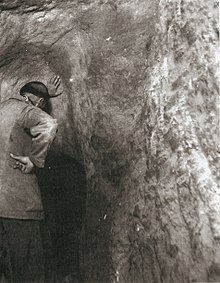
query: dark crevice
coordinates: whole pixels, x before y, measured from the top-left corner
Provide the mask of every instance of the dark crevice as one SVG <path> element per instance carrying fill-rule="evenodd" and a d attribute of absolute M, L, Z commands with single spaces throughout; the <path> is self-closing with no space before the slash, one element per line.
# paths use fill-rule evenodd
<path fill-rule="evenodd" d="M 54 278 L 62 280 L 68 276 L 72 278 L 73 282 L 80 280 L 79 263 L 79 256 L 80 234 L 82 228 L 82 224 L 85 212 L 86 190 L 85 172 L 82 165 L 81 165 L 75 160 L 65 156 L 49 156 L 47 159 L 45 168 L 38 171 L 38 178 L 41 190 L 45 213 L 45 220 L 43 224 L 43 240 L 45 248 L 46 266 L 46 272 L 48 283 Z"/>

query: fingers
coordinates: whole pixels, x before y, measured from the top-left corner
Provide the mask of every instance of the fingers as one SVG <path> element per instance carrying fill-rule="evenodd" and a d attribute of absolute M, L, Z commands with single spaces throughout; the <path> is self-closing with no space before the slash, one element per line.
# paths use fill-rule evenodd
<path fill-rule="evenodd" d="M 53 84 L 58 88 L 60 84 L 61 81 L 59 76 L 54 76 L 52 79 L 52 84 Z"/>
<path fill-rule="evenodd" d="M 49 80 L 49 83 L 52 84 L 53 77 L 52 76 Z"/>
<path fill-rule="evenodd" d="M 60 80 L 60 77 L 57 75 L 56 75 L 52 77 L 48 80 L 49 83 L 55 85 L 53 84 L 57 84 Z"/>
<path fill-rule="evenodd" d="M 57 84 L 58 83 L 60 79 L 59 76 L 55 76 L 54 79 L 54 84 Z"/>
<path fill-rule="evenodd" d="M 56 88 L 58 88 L 60 86 L 61 82 L 60 77 L 56 83 Z"/>
<path fill-rule="evenodd" d="M 26 166 L 23 164 L 19 162 L 16 162 L 16 163 L 13 168 L 16 169 L 18 169 L 23 172 L 26 170 Z"/>
<path fill-rule="evenodd" d="M 18 169 L 24 174 L 28 174 L 28 170 L 27 166 L 21 163 L 17 162 L 16 163 L 13 167 L 14 169 Z"/>

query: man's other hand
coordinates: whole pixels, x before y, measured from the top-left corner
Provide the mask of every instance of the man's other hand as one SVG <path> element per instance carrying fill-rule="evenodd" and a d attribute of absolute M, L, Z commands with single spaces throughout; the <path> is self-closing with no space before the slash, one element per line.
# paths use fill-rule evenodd
<path fill-rule="evenodd" d="M 50 98 L 51 97 L 56 97 L 62 94 L 63 92 L 63 84 L 62 86 L 61 80 L 59 76 L 56 76 L 52 77 L 48 80 L 47 85 L 48 90 Z"/>
<path fill-rule="evenodd" d="M 32 169 L 33 171 L 34 165 L 35 164 L 33 164 L 28 156 L 18 156 L 11 153 L 10 156 L 12 158 L 15 160 L 16 160 L 16 162 L 13 168 L 15 169 L 19 169 L 22 173 L 27 174 L 31 173 Z"/>

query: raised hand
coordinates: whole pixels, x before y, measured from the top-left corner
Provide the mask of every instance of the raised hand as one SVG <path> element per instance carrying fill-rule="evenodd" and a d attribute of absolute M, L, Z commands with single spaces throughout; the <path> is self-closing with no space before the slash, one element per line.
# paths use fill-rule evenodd
<path fill-rule="evenodd" d="M 34 165 L 35 164 L 33 164 L 28 156 L 18 156 L 11 153 L 10 156 L 12 159 L 16 160 L 16 162 L 13 168 L 15 169 L 19 169 L 22 173 L 27 174 L 31 173 L 32 169 L 33 171 Z"/>
<path fill-rule="evenodd" d="M 63 88 L 60 77 L 59 76 L 55 76 L 53 77 L 52 77 L 48 80 L 47 85 L 48 90 L 50 98 L 51 97 L 56 97 L 62 94 L 63 92 Z"/>

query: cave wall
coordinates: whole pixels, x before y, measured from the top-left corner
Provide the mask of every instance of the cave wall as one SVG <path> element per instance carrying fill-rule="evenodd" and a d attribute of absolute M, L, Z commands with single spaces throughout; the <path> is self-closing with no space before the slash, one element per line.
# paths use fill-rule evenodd
<path fill-rule="evenodd" d="M 220 273 L 218 248 L 220 201 L 219 191 L 218 96 L 218 2 L 197 0 L 150 1 L 138 0 L 97 1 L 16 1 L 1 1 L 0 73 L 1 81 L 1 101 L 17 93 L 22 84 L 30 80 L 41 80 L 45 83 L 50 76 L 57 73 L 63 81 L 64 94 L 51 102 L 52 114 L 59 121 L 59 133 L 51 150 L 53 154 L 65 154 L 78 160 L 85 167 L 87 182 L 87 201 L 86 216 L 82 234 L 81 267 L 85 282 L 197 282 L 218 281 Z"/>

